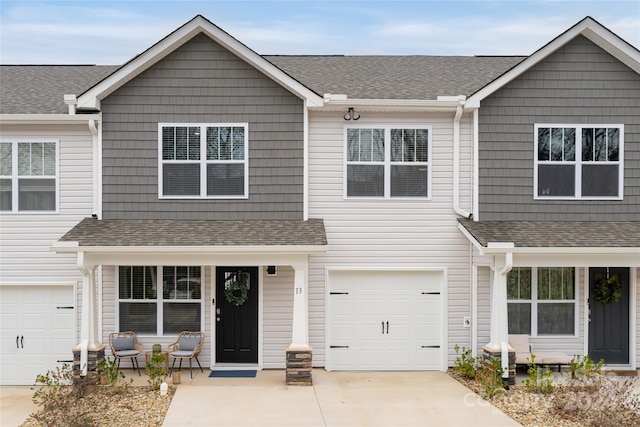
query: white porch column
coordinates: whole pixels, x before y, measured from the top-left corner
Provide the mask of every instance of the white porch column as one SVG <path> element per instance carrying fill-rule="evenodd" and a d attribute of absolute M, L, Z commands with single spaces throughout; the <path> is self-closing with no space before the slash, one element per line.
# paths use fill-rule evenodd
<path fill-rule="evenodd" d="M 299 264 L 293 266 L 295 272 L 294 281 L 293 315 L 292 336 L 292 341 L 289 348 L 294 349 L 309 349 L 308 324 L 308 264 Z"/>
<path fill-rule="evenodd" d="M 496 262 L 492 269 L 494 273 L 491 300 L 490 342 L 485 346 L 485 350 L 493 354 L 497 353 L 501 353 L 501 362 L 503 370 L 503 378 L 509 377 L 509 361 L 508 326 L 507 295 L 507 275 L 512 268 L 513 262 L 513 256 L 510 252 L 505 254 L 502 260 L 498 259 L 499 255 L 496 255 Z"/>
<path fill-rule="evenodd" d="M 96 313 L 97 313 L 96 304 L 95 275 L 96 265 L 85 265 L 84 260 L 84 252 L 78 252 L 77 265 L 83 276 L 81 318 L 80 343 L 73 351 L 80 351 L 80 359 L 79 364 L 82 376 L 86 375 L 89 367 L 95 365 L 94 361 L 89 362 L 89 352 L 97 353 L 104 350 L 104 345 L 100 342 L 98 337 Z"/>

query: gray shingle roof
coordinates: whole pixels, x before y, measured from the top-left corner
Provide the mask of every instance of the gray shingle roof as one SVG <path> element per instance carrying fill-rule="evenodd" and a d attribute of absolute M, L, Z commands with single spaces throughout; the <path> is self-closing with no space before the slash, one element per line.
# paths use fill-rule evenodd
<path fill-rule="evenodd" d="M 470 95 L 524 59 L 524 57 L 402 56 L 264 56 L 268 60 L 298 81 L 320 95 L 327 93 L 346 94 L 350 98 L 373 99 L 412 99 L 433 100 L 440 95 Z M 63 101 L 64 94 L 81 94 L 118 69 L 118 66 L 76 65 L 0 65 L 0 114 L 67 114 L 68 108 Z"/>
<path fill-rule="evenodd" d="M 325 246 L 327 243 L 323 220 L 319 219 L 301 220 L 99 220 L 92 218 L 85 218 L 62 237 L 58 242 L 77 242 L 81 247 L 102 246 L 219 246 Z"/>
<path fill-rule="evenodd" d="M 115 66 L 74 65 L 2 65 L 0 69 L 0 114 L 64 114 L 68 113 L 68 107 L 64 103 L 64 94 L 80 94 L 116 70 Z"/>
<path fill-rule="evenodd" d="M 524 57 L 428 56 L 265 56 L 265 58 L 303 84 L 318 93 L 346 94 L 349 98 L 372 99 L 409 99 L 434 100 L 439 96 L 471 95 L 478 90 L 526 58 Z"/>
<path fill-rule="evenodd" d="M 619 247 L 640 248 L 640 221 L 634 222 L 586 222 L 573 221 L 569 222 L 547 221 L 480 221 L 476 222 L 466 219 L 458 219 L 465 228 L 482 246 L 486 247 L 488 242 L 513 242 L 517 247 Z M 637 254 L 640 258 L 640 249 Z"/>

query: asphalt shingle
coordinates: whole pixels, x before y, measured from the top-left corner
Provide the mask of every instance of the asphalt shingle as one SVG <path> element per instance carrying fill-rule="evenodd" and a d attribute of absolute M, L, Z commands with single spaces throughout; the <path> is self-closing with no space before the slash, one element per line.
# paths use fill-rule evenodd
<path fill-rule="evenodd" d="M 100 246 L 142 247 L 157 246 L 325 246 L 327 243 L 323 220 L 319 219 L 301 220 L 100 220 L 92 218 L 85 218 L 58 240 L 62 242 L 77 242 L 81 247 Z"/>

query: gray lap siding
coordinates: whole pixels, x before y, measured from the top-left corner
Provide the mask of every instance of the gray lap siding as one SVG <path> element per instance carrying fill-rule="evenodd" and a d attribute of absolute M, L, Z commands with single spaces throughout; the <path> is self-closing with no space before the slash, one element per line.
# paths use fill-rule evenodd
<path fill-rule="evenodd" d="M 479 215 L 481 220 L 609 220 L 614 221 L 637 220 L 640 209 L 640 105 L 637 101 L 640 97 L 640 76 L 584 37 L 578 37 L 483 101 L 479 113 Z M 624 124 L 624 200 L 534 200 L 534 127 L 535 123 L 582 124 Z"/>
<path fill-rule="evenodd" d="M 303 102 L 278 84 L 204 35 L 199 35 L 102 100 L 103 126 L 102 132 L 103 154 L 103 219 L 303 219 Z M 249 199 L 181 200 L 158 199 L 158 123 L 248 123 L 249 169 Z"/>

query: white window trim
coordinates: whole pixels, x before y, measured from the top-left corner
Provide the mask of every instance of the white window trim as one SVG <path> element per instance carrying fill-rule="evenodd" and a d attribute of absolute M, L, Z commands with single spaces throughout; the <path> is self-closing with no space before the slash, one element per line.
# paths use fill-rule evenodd
<path fill-rule="evenodd" d="M 534 185 L 533 194 L 534 200 L 623 200 L 624 196 L 624 124 L 574 124 L 542 123 L 540 124 L 534 124 Z M 619 156 L 619 161 L 585 162 L 582 161 L 582 128 L 617 128 L 620 130 Z M 538 128 L 571 128 L 575 129 L 576 138 L 575 161 L 550 161 L 538 162 Z M 618 165 L 618 178 L 619 196 L 613 197 L 584 197 L 581 195 L 582 185 L 582 164 L 596 164 L 600 165 Z M 574 165 L 575 181 L 575 196 L 542 196 L 538 195 L 538 167 L 540 163 L 548 165 Z"/>
<path fill-rule="evenodd" d="M 59 162 L 60 140 L 53 138 L 36 138 L 20 137 L 18 138 L 6 138 L 0 139 L 0 143 L 12 143 L 12 175 L 1 175 L 0 179 L 11 179 L 12 185 L 12 210 L 0 211 L 0 214 L 33 214 L 37 215 L 50 214 L 59 214 L 60 186 L 60 171 Z M 20 143 L 55 143 L 55 168 L 56 170 L 55 177 L 48 176 L 34 177 L 37 178 L 55 179 L 55 210 L 19 210 L 19 187 L 18 183 L 20 177 L 18 173 L 18 150 L 17 145 Z"/>
<path fill-rule="evenodd" d="M 404 124 L 361 124 L 357 125 L 345 125 L 343 129 L 343 199 L 348 200 L 390 200 L 423 201 L 432 199 L 432 174 L 433 168 L 432 149 L 433 133 L 431 125 Z M 419 129 L 428 130 L 428 149 L 427 154 L 428 158 L 428 162 L 391 162 L 391 129 Z M 382 129 L 384 132 L 384 162 L 348 162 L 348 158 L 347 137 L 349 129 Z M 428 167 L 427 197 L 391 197 L 391 165 L 411 165 L 415 166 L 424 165 Z M 366 196 L 347 196 L 348 182 L 348 177 L 347 166 L 354 165 L 384 165 L 384 196 L 380 197 Z"/>
<path fill-rule="evenodd" d="M 579 337 L 579 285 L 578 287 L 579 280 L 578 276 L 579 272 L 577 268 L 574 268 L 574 298 L 569 300 L 539 300 L 537 296 L 538 272 L 538 268 L 546 268 L 545 266 L 537 267 L 529 267 L 523 266 L 523 268 L 531 268 L 531 299 L 525 299 L 507 300 L 507 304 L 514 303 L 526 303 L 531 305 L 531 330 L 529 336 L 535 338 L 549 338 L 558 339 L 575 338 Z M 572 301 L 574 305 L 574 333 L 565 335 L 549 334 L 538 335 L 538 305 L 550 303 L 571 303 Z"/>
<path fill-rule="evenodd" d="M 205 199 L 248 199 L 249 195 L 249 125 L 247 121 L 242 123 L 158 123 L 158 199 L 196 200 Z M 206 159 L 206 127 L 243 127 L 245 133 L 244 156 L 244 160 L 234 160 L 224 161 L 224 163 L 229 163 L 244 164 L 244 194 L 240 195 L 233 195 L 211 196 L 207 196 L 207 164 L 216 163 Z M 200 160 L 196 161 L 190 160 L 173 160 L 172 163 L 184 163 L 193 164 L 199 161 L 200 165 L 200 196 L 191 196 L 163 195 L 163 166 L 164 162 L 162 158 L 162 131 L 163 127 L 200 127 Z"/>
<path fill-rule="evenodd" d="M 115 265 L 115 311 L 115 324 L 116 330 L 120 331 L 120 325 L 119 310 L 121 302 L 142 303 L 156 304 L 157 308 L 156 319 L 157 335 L 145 334 L 138 334 L 138 336 L 145 337 L 155 337 L 160 338 L 173 337 L 177 337 L 179 334 L 164 335 L 163 326 L 163 312 L 164 302 L 177 302 L 194 304 L 199 300 L 187 299 L 169 299 L 159 298 L 162 294 L 163 272 L 164 265 L 138 265 L 130 264 L 133 266 L 156 267 L 157 275 L 158 287 L 156 291 L 157 298 L 153 300 L 139 299 L 120 299 L 119 294 L 119 268 L 122 266 L 126 267 L 130 265 Z M 200 330 L 204 330 L 205 312 L 205 304 L 204 306 L 205 296 L 204 287 L 205 283 L 204 278 L 205 266 L 198 266 L 201 270 L 201 294 L 200 303 L 201 309 Z"/>

